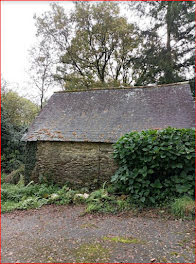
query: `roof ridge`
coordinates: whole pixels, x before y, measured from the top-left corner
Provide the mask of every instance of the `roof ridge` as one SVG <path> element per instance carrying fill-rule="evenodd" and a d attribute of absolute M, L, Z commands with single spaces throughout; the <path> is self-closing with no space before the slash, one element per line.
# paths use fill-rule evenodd
<path fill-rule="evenodd" d="M 55 91 L 54 93 L 64 93 L 81 92 L 88 91 L 105 90 L 116 90 L 129 89 L 133 89 L 150 88 L 154 88 L 166 86 L 173 86 L 185 84 L 189 84 L 189 81 L 185 81 L 183 82 L 172 83 L 166 84 L 154 85 L 138 86 L 128 86 L 112 87 L 98 87 L 87 89 L 83 89 L 79 90 L 75 89 L 71 90 Z"/>

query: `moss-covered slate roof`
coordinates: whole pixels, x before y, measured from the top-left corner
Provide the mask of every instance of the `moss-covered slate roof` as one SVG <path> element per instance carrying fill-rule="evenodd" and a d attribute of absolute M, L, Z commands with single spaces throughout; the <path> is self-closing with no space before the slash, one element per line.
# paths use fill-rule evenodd
<path fill-rule="evenodd" d="M 188 83 L 176 83 L 178 84 L 162 85 L 162 86 L 116 89 L 103 89 L 75 92 L 60 92 L 54 93 L 33 123 L 29 128 L 28 133 L 24 135 L 23 140 L 28 141 L 77 141 L 100 142 L 115 142 L 121 136 L 126 133 L 134 130 L 138 131 L 148 129 L 161 129 L 170 126 L 178 128 L 187 128 L 194 127 L 195 118 L 194 111 L 194 104 L 189 85 Z"/>

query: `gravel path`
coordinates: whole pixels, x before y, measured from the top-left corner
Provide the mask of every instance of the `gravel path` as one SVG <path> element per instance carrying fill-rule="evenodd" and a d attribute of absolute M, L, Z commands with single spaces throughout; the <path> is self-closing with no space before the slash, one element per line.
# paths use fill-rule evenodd
<path fill-rule="evenodd" d="M 86 263 L 91 262 L 96 263 L 146 263 L 153 262 L 158 263 L 162 262 L 167 263 L 194 263 L 195 250 L 194 237 L 194 221 L 166 220 L 160 218 L 134 217 L 129 214 L 123 215 L 89 215 L 81 216 L 84 209 L 82 206 L 60 206 L 50 205 L 37 210 L 19 211 L 3 214 L 1 219 L 2 231 L 1 247 L 2 253 L 2 263 Z"/>

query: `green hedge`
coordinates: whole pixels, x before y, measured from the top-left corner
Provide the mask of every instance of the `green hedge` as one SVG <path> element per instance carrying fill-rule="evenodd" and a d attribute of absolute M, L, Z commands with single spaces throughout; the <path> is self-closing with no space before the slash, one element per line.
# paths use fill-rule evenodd
<path fill-rule="evenodd" d="M 148 206 L 156 205 L 166 201 L 168 198 L 175 197 L 179 197 L 185 194 L 194 197 L 194 186 L 195 180 L 194 176 L 195 148 L 195 131 L 192 129 L 177 129 L 169 127 L 163 130 L 150 130 L 139 132 L 132 132 L 121 137 L 114 146 L 114 157 L 117 161 L 120 167 L 112 178 L 112 182 L 116 185 L 119 191 L 126 194 L 129 194 L 133 202 Z"/>

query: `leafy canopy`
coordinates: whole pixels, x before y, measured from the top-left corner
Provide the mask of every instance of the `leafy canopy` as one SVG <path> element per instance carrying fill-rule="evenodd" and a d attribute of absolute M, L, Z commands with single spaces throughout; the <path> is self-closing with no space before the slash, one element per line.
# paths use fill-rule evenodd
<path fill-rule="evenodd" d="M 141 15 L 142 19 L 146 19 L 150 21 L 149 25 L 142 29 L 141 33 L 144 38 L 140 52 L 135 59 L 134 70 L 134 77 L 136 81 L 136 85 L 143 85 L 151 83 L 172 83 L 189 79 L 194 78 L 194 70 L 195 32 L 195 1 L 147 1 L 143 2 L 139 1 L 134 1 L 129 3 L 130 11 L 136 10 L 137 15 Z"/>
<path fill-rule="evenodd" d="M 117 85 L 123 84 L 125 85 L 130 83 L 130 68 L 132 59 L 134 52 L 138 45 L 139 39 L 137 32 L 134 27 L 125 17 L 121 16 L 118 3 L 104 2 L 98 3 L 76 2 L 74 10 L 68 15 L 65 14 L 65 10 L 60 6 L 56 4 L 51 4 L 52 11 L 46 13 L 41 16 L 36 18 L 37 31 L 37 35 L 45 41 L 50 41 L 51 45 L 59 50 L 59 62 L 55 76 L 56 79 L 64 83 L 65 87 L 76 88 L 96 86 Z"/>

